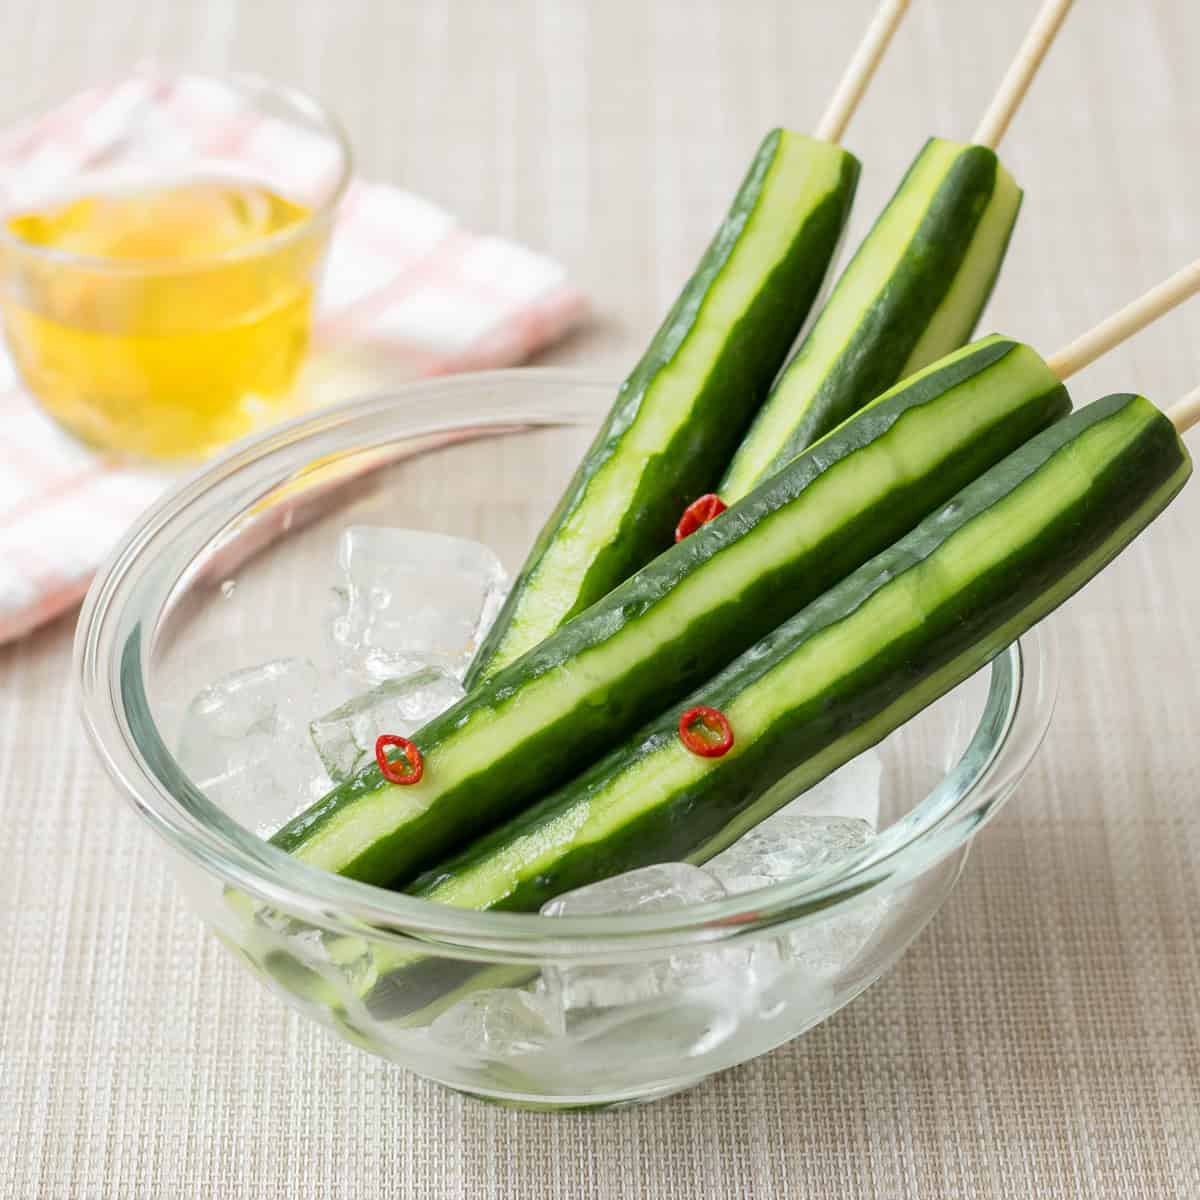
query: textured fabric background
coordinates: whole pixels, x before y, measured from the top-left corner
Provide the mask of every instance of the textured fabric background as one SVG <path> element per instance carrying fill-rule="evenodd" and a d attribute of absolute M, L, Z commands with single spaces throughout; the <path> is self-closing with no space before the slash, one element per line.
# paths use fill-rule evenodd
<path fill-rule="evenodd" d="M 202 936 L 175 896 L 159 847 L 114 796 L 79 733 L 70 697 L 70 618 L 0 654 L 0 1197 L 648 1197 L 1152 1197 L 1200 1195 L 1200 843 L 1197 692 L 1200 486 L 1194 485 L 1143 540 L 1059 616 L 1063 692 L 1050 740 L 1020 794 L 984 833 L 958 891 L 894 973 L 821 1028 L 769 1056 L 659 1105 L 599 1116 L 522 1115 L 467 1102 L 346 1049 L 284 1011 Z M 517 238 L 559 257 L 597 302 L 600 319 L 551 358 L 623 367 L 636 353 L 694 261 L 765 126 L 812 123 L 869 11 L 869 1 L 717 0 L 415 4 L 393 0 L 105 0 L 7 0 L 0 13 L 5 79 L 0 118 L 150 57 L 204 67 L 256 69 L 320 92 L 345 116 L 366 172 L 434 197 L 473 227 Z M 1200 7 L 1190 0 L 1080 0 L 1002 150 L 1028 195 L 1006 272 L 985 322 L 1050 350 L 1200 250 Z M 1034 0 L 917 0 L 847 140 L 867 165 L 852 235 L 860 233 L 927 132 L 967 138 L 1035 6 Z M 1080 399 L 1131 386 L 1167 401 L 1199 382 L 1200 300 L 1076 380 Z"/>

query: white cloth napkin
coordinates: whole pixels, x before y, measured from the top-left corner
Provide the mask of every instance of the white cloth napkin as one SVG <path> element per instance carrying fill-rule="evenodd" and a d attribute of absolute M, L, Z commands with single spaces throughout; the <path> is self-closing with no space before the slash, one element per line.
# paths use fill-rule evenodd
<path fill-rule="evenodd" d="M 394 186 L 357 180 L 351 182 L 337 216 L 314 324 L 314 350 L 302 385 L 318 404 L 422 376 L 514 364 L 564 334 L 587 310 L 582 295 L 569 284 L 562 266 L 518 244 L 469 232 L 438 206 Z M 132 519 L 176 477 L 170 471 L 125 465 L 80 443 L 55 425 L 24 390 L 7 354 L 0 349 L 0 642 L 15 638 L 78 603 L 95 571 Z M 118 165 L 132 121 L 145 128 L 184 163 L 219 142 L 221 156 L 253 168 L 310 180 L 329 164 L 317 144 L 286 125 L 250 114 L 233 89 L 201 77 L 167 75 L 148 67 L 121 81 L 81 94 L 35 121 L 0 136 L 0 201 L 8 211 L 97 162 Z"/>

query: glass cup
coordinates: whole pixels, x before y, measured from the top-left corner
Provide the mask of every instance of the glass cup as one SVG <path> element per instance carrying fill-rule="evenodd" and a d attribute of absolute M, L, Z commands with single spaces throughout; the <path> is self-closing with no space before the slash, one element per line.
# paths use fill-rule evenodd
<path fill-rule="evenodd" d="M 104 449 L 152 459 L 198 458 L 286 414 L 299 403 L 293 381 L 309 345 L 314 296 L 336 206 L 348 183 L 351 160 L 347 139 L 334 117 L 313 99 L 247 75 L 223 78 L 141 72 L 116 87 L 86 94 L 31 127 L 23 150 L 6 159 L 5 212 L 0 225 L 0 292 L 7 343 L 22 379 L 50 415 L 81 439 Z"/>

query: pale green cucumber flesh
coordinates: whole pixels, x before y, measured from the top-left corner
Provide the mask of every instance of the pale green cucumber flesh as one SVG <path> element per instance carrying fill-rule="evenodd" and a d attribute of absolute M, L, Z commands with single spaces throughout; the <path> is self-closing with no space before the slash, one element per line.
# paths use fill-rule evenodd
<path fill-rule="evenodd" d="M 1021 192 L 990 149 L 930 139 L 838 281 L 813 326 L 781 374 L 726 471 L 718 490 L 730 504 L 895 382 L 961 345 L 970 336 L 994 284 L 1019 210 Z"/>
<path fill-rule="evenodd" d="M 424 777 L 416 786 L 390 787 L 372 765 L 281 829 L 272 841 L 313 865 L 368 881 L 396 887 L 570 778 L 900 536 L 963 486 L 1069 409 L 1065 390 L 1033 350 L 994 336 L 950 355 L 870 405 L 729 511 L 688 538 L 414 735 L 425 761 Z"/>
<path fill-rule="evenodd" d="M 636 368 L 622 385 L 611 412 L 539 536 L 467 678 L 467 687 L 511 662 L 576 613 L 604 595 L 667 546 L 684 506 L 712 489 L 771 384 L 818 293 L 848 215 L 859 172 L 858 162 L 842 148 L 778 129 L 767 137 L 713 242 Z"/>
<path fill-rule="evenodd" d="M 663 860 L 704 861 L 807 787 L 881 738 L 974 672 L 1093 577 L 1165 507 L 1190 474 L 1190 460 L 1169 422 L 1140 396 L 1107 396 L 1043 432 L 973 483 L 904 538 L 828 592 L 575 781 L 415 882 L 410 890 L 428 899 L 465 908 L 535 910 L 551 896 L 620 871 Z M 737 736 L 733 750 L 718 760 L 689 754 L 676 735 L 679 712 L 696 703 L 713 704 L 728 716 Z"/>

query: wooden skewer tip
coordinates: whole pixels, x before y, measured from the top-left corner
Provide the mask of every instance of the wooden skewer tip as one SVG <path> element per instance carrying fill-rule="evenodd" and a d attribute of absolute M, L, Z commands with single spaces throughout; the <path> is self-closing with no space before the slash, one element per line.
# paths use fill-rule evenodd
<path fill-rule="evenodd" d="M 1005 75 L 972 140 L 977 144 L 994 149 L 998 146 L 1072 5 L 1073 0 L 1044 0 L 1040 9 L 1016 56 Z"/>
<path fill-rule="evenodd" d="M 1194 426 L 1200 423 L 1200 387 L 1198 387 L 1183 398 L 1166 413 L 1178 433 L 1182 435 Z"/>
<path fill-rule="evenodd" d="M 1059 379 L 1065 380 L 1200 291 L 1200 259 L 1197 259 L 1048 358 L 1047 363 Z"/>
<path fill-rule="evenodd" d="M 888 46 L 895 31 L 909 6 L 910 0 L 883 0 L 867 29 L 815 130 L 814 137 L 834 144 L 839 143 Z"/>

